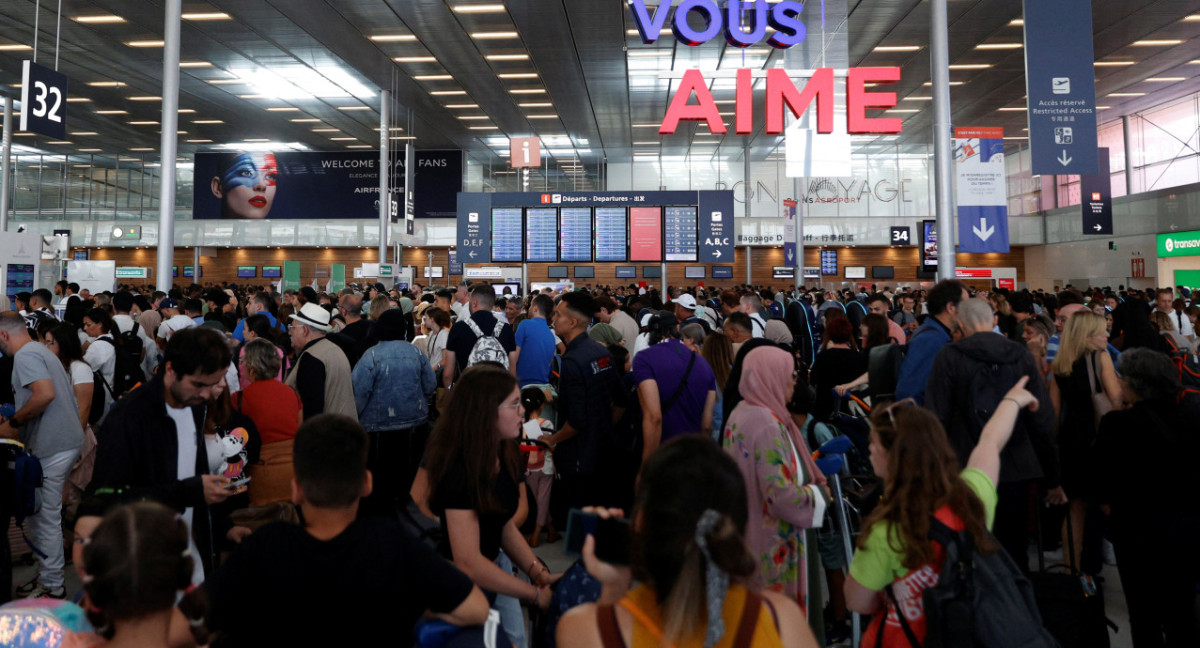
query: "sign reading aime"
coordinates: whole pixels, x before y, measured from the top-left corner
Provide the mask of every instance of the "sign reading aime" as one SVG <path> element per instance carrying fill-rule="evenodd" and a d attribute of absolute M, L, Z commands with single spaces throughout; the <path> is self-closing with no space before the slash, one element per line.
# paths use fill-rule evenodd
<path fill-rule="evenodd" d="M 714 0 L 683 0 L 674 11 L 671 28 L 677 40 L 689 46 L 697 46 L 715 38 L 723 30 L 730 46 L 746 48 L 763 39 L 768 23 L 776 30 L 767 42 L 775 48 L 787 48 L 805 40 L 806 30 L 798 15 L 804 8 L 798 1 L 784 0 L 768 8 L 767 0 L 729 0 L 724 15 Z M 770 67 L 766 72 L 766 133 L 772 135 L 782 134 L 785 126 L 783 110 L 784 104 L 797 117 L 805 112 L 815 99 L 817 106 L 817 133 L 827 134 L 833 131 L 834 72 L 832 68 L 817 68 L 801 91 L 784 70 Z M 849 68 L 846 79 L 847 131 L 852 134 L 895 134 L 901 132 L 901 120 L 897 118 L 866 118 L 865 110 L 894 108 L 898 100 L 894 92 L 867 93 L 865 84 L 894 83 L 900 79 L 899 67 Z M 727 130 L 701 70 L 686 70 L 674 95 L 659 130 L 663 135 L 676 133 L 680 121 L 705 121 L 713 134 L 725 134 Z M 753 133 L 753 70 L 741 69 L 736 72 L 735 134 Z M 650 15 L 644 0 L 629 0 L 630 11 L 644 43 L 654 44 L 666 22 L 671 3 L 663 3 Z M 753 26 L 750 32 L 742 31 L 741 18 L 745 7 L 752 7 Z M 703 19 L 704 28 L 696 29 L 687 24 L 688 12 L 694 12 Z M 688 103 L 694 93 L 698 103 Z"/>

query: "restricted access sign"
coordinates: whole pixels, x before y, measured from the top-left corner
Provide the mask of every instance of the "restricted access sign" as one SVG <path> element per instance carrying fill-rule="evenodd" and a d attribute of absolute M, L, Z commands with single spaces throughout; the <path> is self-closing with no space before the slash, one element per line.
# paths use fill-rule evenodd
<path fill-rule="evenodd" d="M 1027 95 L 1027 109 L 1033 174 L 1098 174 L 1096 99 L 1095 92 L 1092 11 L 1092 0 L 1024 0 L 1024 25 Z"/>
<path fill-rule="evenodd" d="M 27 60 L 23 64 L 23 72 L 21 92 L 21 109 L 19 123 L 19 131 L 32 132 L 62 140 L 66 133 L 67 76 Z"/>

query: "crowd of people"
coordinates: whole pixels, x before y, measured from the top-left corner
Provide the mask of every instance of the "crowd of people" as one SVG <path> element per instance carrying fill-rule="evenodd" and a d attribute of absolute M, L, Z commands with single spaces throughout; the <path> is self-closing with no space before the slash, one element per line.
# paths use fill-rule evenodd
<path fill-rule="evenodd" d="M 621 646 L 812 646 L 845 642 L 852 611 L 873 616 L 863 645 L 904 646 L 927 632 L 922 593 L 938 581 L 944 547 L 929 539 L 933 522 L 970 535 L 981 552 L 1005 551 L 1025 573 L 1035 548 L 1056 552 L 1094 588 L 1103 563 L 1116 561 L 1136 646 L 1198 645 L 1195 606 L 1200 561 L 1185 551 L 1168 566 L 1153 559 L 1165 548 L 1200 542 L 1200 509 L 1184 496 L 1187 471 L 1155 470 L 1164 459 L 1200 449 L 1196 329 L 1200 312 L 1188 288 L 1150 290 L 974 291 L 954 280 L 923 289 L 822 290 L 797 287 L 667 288 L 589 285 L 558 293 L 500 294 L 488 283 L 394 289 L 375 283 L 330 293 L 232 285 L 185 286 L 162 292 L 132 285 L 93 295 L 70 283 L 17 295 L 12 311 L 0 312 L 0 401 L 15 404 L 0 431 L 41 462 L 40 508 L 24 521 L 38 560 L 35 578 L 13 589 L 10 546 L 0 542 L 0 600 L 42 601 L 64 620 L 68 593 L 85 609 L 73 629 L 113 645 L 247 645 L 334 642 L 378 627 L 406 645 Z M 879 493 L 855 528 L 832 528 L 838 493 L 814 460 L 814 450 L 855 416 L 869 432 L 862 460 Z M 533 549 L 562 541 L 579 512 L 629 521 L 627 557 L 589 536 L 571 573 L 553 574 Z M 0 530 L 21 517 L 17 480 L 0 478 Z M 1144 474 L 1167 486 L 1150 498 L 1124 475 Z M 67 592 L 67 560 L 82 575 L 83 592 Z M 842 533 L 856 536 L 852 560 L 841 549 Z M 1063 533 L 1035 534 L 1032 519 Z"/>

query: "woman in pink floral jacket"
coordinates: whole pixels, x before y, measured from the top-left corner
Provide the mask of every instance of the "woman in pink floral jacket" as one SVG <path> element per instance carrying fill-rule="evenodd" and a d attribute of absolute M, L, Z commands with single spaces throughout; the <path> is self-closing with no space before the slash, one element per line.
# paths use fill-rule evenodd
<path fill-rule="evenodd" d="M 821 527 L 829 499 L 824 477 L 813 462 L 810 451 L 786 407 L 796 383 L 792 356 L 778 347 L 760 347 L 745 356 L 739 390 L 744 398 L 732 412 L 724 430 L 724 448 L 738 464 L 747 484 L 749 516 L 746 531 L 747 546 L 759 557 L 759 569 L 753 587 L 772 589 L 792 597 L 807 610 L 807 575 L 805 529 Z"/>

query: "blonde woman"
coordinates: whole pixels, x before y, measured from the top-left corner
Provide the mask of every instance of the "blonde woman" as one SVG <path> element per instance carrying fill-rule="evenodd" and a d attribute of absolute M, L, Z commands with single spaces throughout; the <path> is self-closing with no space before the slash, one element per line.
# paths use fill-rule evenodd
<path fill-rule="evenodd" d="M 1087 472 L 1091 468 L 1085 458 L 1096 438 L 1098 414 L 1093 396 L 1105 395 L 1113 409 L 1122 409 L 1122 391 L 1110 356 L 1106 351 L 1108 342 L 1105 320 L 1087 309 L 1073 314 L 1064 328 L 1058 353 L 1051 364 L 1053 379 L 1049 385 L 1051 398 L 1059 424 L 1058 440 L 1063 488 L 1068 496 L 1070 509 L 1069 520 L 1073 534 L 1074 562 L 1076 566 L 1081 552 L 1087 493 L 1084 485 L 1089 482 Z M 1064 549 L 1065 558 L 1071 558 Z M 1064 547 L 1068 546 L 1064 534 Z"/>

